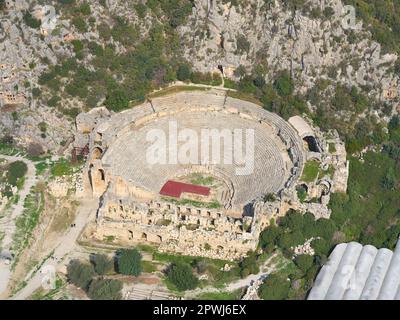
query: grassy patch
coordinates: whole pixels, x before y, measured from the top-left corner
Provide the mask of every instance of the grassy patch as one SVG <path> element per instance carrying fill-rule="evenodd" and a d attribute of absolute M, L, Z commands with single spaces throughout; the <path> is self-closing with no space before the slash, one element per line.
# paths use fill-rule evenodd
<path fill-rule="evenodd" d="M 142 261 L 142 264 L 143 272 L 150 273 L 156 272 L 157 270 L 157 266 L 153 263 L 149 261 L 144 261 L 146 260 Z"/>
<path fill-rule="evenodd" d="M 104 239 L 105 242 L 111 243 L 115 240 L 115 236 L 109 235 L 111 236 L 105 236 Z"/>
<path fill-rule="evenodd" d="M 13 146 L 9 144 L 1 143 L 0 144 L 0 152 L 1 154 L 10 155 L 15 155 L 19 153 L 20 151 Z"/>
<path fill-rule="evenodd" d="M 155 247 L 149 245 L 143 244 L 138 244 L 136 247 L 138 250 L 144 252 L 153 254 L 155 251 L 156 250 Z"/>
<path fill-rule="evenodd" d="M 198 207 L 212 209 L 218 209 L 222 207 L 222 206 L 218 201 L 208 202 L 204 202 L 187 199 L 178 199 L 166 197 L 163 197 L 164 200 L 170 202 L 175 203 L 175 204 L 184 206 L 185 205 L 189 205 L 194 207 Z"/>
<path fill-rule="evenodd" d="M 205 176 L 199 173 L 194 173 L 189 177 L 191 183 L 197 185 L 209 186 L 213 185 L 215 181 L 214 177 L 210 176 Z"/>
<path fill-rule="evenodd" d="M 259 106 L 263 106 L 263 103 L 253 95 L 242 92 L 236 91 L 228 91 L 227 94 L 229 97 L 238 99 L 246 101 L 259 105 Z"/>
<path fill-rule="evenodd" d="M 40 214 L 44 207 L 44 198 L 43 191 L 34 189 L 26 198 L 24 204 L 24 210 L 22 214 L 17 218 L 16 223 L 16 231 L 14 234 L 12 247 L 15 252 L 17 257 L 20 254 L 22 250 L 28 246 L 33 232 L 39 220 Z M 14 266 L 16 262 L 19 259 L 14 259 Z"/>
<path fill-rule="evenodd" d="M 185 86 L 174 86 L 168 87 L 152 93 L 147 97 L 151 98 L 155 98 L 164 96 L 181 92 L 188 91 L 205 91 L 209 90 L 209 88 L 196 86 L 187 85 Z"/>
<path fill-rule="evenodd" d="M 308 183 L 312 182 L 316 180 L 318 176 L 320 171 L 319 162 L 314 160 L 313 160 L 306 162 L 306 163 L 304 167 L 303 172 L 301 179 L 303 181 L 307 183 Z"/>
<path fill-rule="evenodd" d="M 336 151 L 336 147 L 334 143 L 329 143 L 329 152 L 332 153 L 336 153 L 337 149 Z"/>
<path fill-rule="evenodd" d="M 335 172 L 335 169 L 333 165 L 329 165 L 328 170 L 327 169 L 326 173 L 332 180 Z"/>
<path fill-rule="evenodd" d="M 65 287 L 66 283 L 64 280 L 57 276 L 56 279 L 55 284 L 55 288 L 49 291 L 42 288 L 39 289 L 34 292 L 30 297 L 31 300 L 53 300 L 56 294 L 58 294 L 62 288 L 63 289 Z"/>
<path fill-rule="evenodd" d="M 44 161 L 36 163 L 35 162 L 36 173 L 39 175 L 43 173 L 48 167 L 48 164 Z"/>
<path fill-rule="evenodd" d="M 234 81 L 230 79 L 226 78 L 225 77 L 224 83 L 224 87 L 227 88 L 232 89 L 236 89 L 238 88 L 238 84 Z"/>
<path fill-rule="evenodd" d="M 217 292 L 209 292 L 203 293 L 199 295 L 194 298 L 196 300 L 240 300 L 240 299 L 242 295 L 242 291 L 243 290 L 239 289 L 232 292 L 223 291 Z"/>
<path fill-rule="evenodd" d="M 51 169 L 51 175 L 55 177 L 68 176 L 73 174 L 80 169 L 80 164 L 73 164 L 65 159 L 60 159 L 59 161 L 52 164 Z"/>

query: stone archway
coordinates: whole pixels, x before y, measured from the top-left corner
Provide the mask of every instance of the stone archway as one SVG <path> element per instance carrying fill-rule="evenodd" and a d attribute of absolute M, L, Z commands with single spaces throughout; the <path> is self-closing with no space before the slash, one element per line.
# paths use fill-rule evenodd
<path fill-rule="evenodd" d="M 95 168 L 93 164 L 92 163 L 89 167 L 89 179 L 92 190 L 94 195 L 100 195 L 105 192 L 106 188 L 106 180 L 105 173 L 104 169 L 100 168 Z"/>
<path fill-rule="evenodd" d="M 324 181 L 320 181 L 318 184 L 320 190 L 321 196 L 324 196 L 330 194 L 331 190 L 331 183 L 329 181 L 323 180 Z"/>
<path fill-rule="evenodd" d="M 315 152 L 319 153 L 320 151 L 316 138 L 313 136 L 306 136 L 302 139 L 307 143 L 308 149 L 311 152 Z"/>
<path fill-rule="evenodd" d="M 90 157 L 92 161 L 98 159 L 100 159 L 103 153 L 103 150 L 99 147 L 94 147 L 91 153 L 91 157 Z"/>

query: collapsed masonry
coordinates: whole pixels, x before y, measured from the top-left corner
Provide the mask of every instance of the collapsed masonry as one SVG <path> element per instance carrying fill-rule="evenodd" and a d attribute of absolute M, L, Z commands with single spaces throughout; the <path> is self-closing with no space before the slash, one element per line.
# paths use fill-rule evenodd
<path fill-rule="evenodd" d="M 139 243 L 158 244 L 160 251 L 170 251 L 190 255 L 233 260 L 242 257 L 250 250 L 256 249 L 260 232 L 268 225 L 271 218 L 284 215 L 290 207 L 309 212 L 308 204 L 317 217 L 329 215 L 325 202 L 305 204 L 300 202 L 295 191 L 300 180 L 304 164 L 311 155 L 326 164 L 344 160 L 328 156 L 325 143 L 313 130 L 310 134 L 316 141 L 307 143 L 295 123 L 290 123 L 252 103 L 227 97 L 224 92 L 215 90 L 208 92 L 185 92 L 157 98 L 121 113 L 113 114 L 100 107 L 77 117 L 77 132 L 75 142 L 77 148 L 89 147 L 89 154 L 83 174 L 83 184 L 87 194 L 97 196 L 100 200 L 96 221 L 88 225 L 82 237 L 94 241 L 102 241 L 127 246 Z M 146 156 L 154 141 L 149 141 L 148 134 L 156 129 L 171 135 L 170 122 L 175 122 L 180 129 L 189 129 L 198 135 L 204 129 L 227 129 L 230 133 L 237 129 L 254 130 L 254 141 L 253 170 L 244 175 L 237 175 L 238 163 L 224 163 L 226 149 L 233 154 L 233 148 L 222 135 L 218 149 L 224 155 L 219 162 L 151 164 Z M 212 181 L 208 197 L 186 193 L 179 199 L 161 196 L 159 192 L 168 180 L 190 182 L 194 175 Z M 326 197 L 332 191 L 345 191 L 345 187 L 326 177 L 322 177 L 309 186 Z M 178 147 L 188 146 L 193 149 L 193 137 L 184 143 L 180 141 Z M 306 145 L 315 146 L 316 150 L 307 150 Z M 328 212 L 319 216 L 321 208 Z M 272 194 L 274 199 L 267 197 Z"/>

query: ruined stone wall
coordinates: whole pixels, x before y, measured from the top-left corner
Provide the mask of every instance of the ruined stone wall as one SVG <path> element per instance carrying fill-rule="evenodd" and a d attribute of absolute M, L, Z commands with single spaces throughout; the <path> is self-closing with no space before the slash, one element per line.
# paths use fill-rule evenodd
<path fill-rule="evenodd" d="M 256 217 L 247 216 L 240 218 L 234 218 L 224 215 L 223 210 L 199 208 L 188 205 L 181 205 L 163 201 L 137 202 L 131 198 L 119 199 L 108 194 L 98 212 L 96 231 L 94 237 L 101 241 L 111 237 L 116 244 L 127 245 L 136 243 L 157 244 L 161 251 L 167 251 L 231 260 L 243 256 L 250 250 L 256 250 L 260 229 L 256 223 Z"/>

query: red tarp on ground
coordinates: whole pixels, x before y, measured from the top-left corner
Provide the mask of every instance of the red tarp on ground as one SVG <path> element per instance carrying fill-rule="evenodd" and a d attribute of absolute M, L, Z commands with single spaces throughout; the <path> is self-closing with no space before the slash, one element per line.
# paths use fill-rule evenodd
<path fill-rule="evenodd" d="M 191 184 L 184 183 L 168 180 L 164 185 L 160 191 L 160 194 L 166 196 L 174 197 L 176 198 L 180 198 L 181 194 L 185 192 L 188 193 L 198 194 L 201 195 L 208 196 L 210 192 L 210 188 Z"/>

